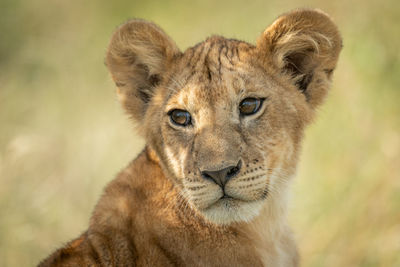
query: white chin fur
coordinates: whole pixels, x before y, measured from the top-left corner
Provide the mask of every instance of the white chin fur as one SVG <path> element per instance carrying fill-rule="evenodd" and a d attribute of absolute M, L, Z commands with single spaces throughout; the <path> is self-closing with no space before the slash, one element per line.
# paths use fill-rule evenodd
<path fill-rule="evenodd" d="M 222 199 L 208 207 L 201 212 L 207 220 L 216 224 L 224 225 L 229 224 L 236 222 L 248 222 L 257 216 L 258 216 L 262 208 L 264 202 L 263 200 L 250 202 L 246 202 L 238 200 L 230 199 Z"/>

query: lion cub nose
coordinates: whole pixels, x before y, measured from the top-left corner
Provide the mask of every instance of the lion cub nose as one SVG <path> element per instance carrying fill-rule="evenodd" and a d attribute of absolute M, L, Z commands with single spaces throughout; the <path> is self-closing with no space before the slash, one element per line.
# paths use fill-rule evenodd
<path fill-rule="evenodd" d="M 205 170 L 201 172 L 202 177 L 213 181 L 217 184 L 223 188 L 226 183 L 232 178 L 238 174 L 241 168 L 241 162 L 240 160 L 236 166 L 231 166 L 224 168 L 220 170 L 212 171 Z"/>

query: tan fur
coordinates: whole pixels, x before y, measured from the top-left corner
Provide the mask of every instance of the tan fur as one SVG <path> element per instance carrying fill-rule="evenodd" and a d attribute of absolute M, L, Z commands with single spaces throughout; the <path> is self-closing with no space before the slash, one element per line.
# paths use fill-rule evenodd
<path fill-rule="evenodd" d="M 107 65 L 116 84 L 122 104 L 136 122 L 139 132 L 146 140 L 147 144 L 143 152 L 107 186 L 93 213 L 88 230 L 78 238 L 52 254 L 39 266 L 298 266 L 296 246 L 286 220 L 286 207 L 288 187 L 294 175 L 304 128 L 312 120 L 316 108 L 326 95 L 341 47 L 341 39 L 337 28 L 328 16 L 319 10 L 295 10 L 279 17 L 259 38 L 256 46 L 240 41 L 214 36 L 182 53 L 158 26 L 142 20 L 132 20 L 119 27 L 112 37 L 106 59 Z M 214 171 L 237 165 L 241 167 L 238 173 L 226 183 L 224 190 L 215 182 L 204 178 L 204 170 Z M 265 99 L 259 111 L 249 116 L 239 115 L 240 101 L 249 97 Z M 173 124 L 168 114 L 173 109 L 187 110 L 191 115 L 192 123 L 185 127 Z"/>

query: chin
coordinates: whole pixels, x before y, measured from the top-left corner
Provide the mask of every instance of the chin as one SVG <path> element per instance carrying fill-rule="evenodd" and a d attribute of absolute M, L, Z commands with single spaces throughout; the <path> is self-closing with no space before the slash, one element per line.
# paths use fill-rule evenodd
<path fill-rule="evenodd" d="M 217 201 L 206 208 L 201 210 L 201 212 L 206 219 L 211 222 L 216 224 L 223 225 L 228 225 L 233 223 L 246 222 L 250 221 L 259 215 L 263 205 L 264 205 L 264 200 L 249 201 L 245 201 L 232 198 L 222 198 Z"/>

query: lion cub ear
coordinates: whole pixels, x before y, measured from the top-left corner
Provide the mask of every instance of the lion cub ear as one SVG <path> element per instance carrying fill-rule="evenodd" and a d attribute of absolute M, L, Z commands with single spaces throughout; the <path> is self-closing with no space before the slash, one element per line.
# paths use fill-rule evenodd
<path fill-rule="evenodd" d="M 336 26 L 332 20 L 326 14 L 318 10 L 304 9 L 302 10 L 297 10 L 284 14 L 277 18 L 275 22 L 262 33 L 257 42 L 257 49 L 262 55 L 265 60 L 265 64 L 273 65 L 281 73 L 287 76 L 290 80 L 299 90 L 305 94 L 307 100 L 313 108 L 321 103 L 328 90 L 330 79 L 337 62 L 340 51 L 342 47 L 342 39 Z"/>
<path fill-rule="evenodd" d="M 156 87 L 162 80 L 166 71 L 175 57 L 181 53 L 176 45 L 168 35 L 155 24 L 139 19 L 133 19 L 118 27 L 111 38 L 106 57 L 106 64 L 118 89 L 117 91 L 123 105 L 130 115 L 139 122 L 143 117 L 148 103 L 150 102 Z"/>

